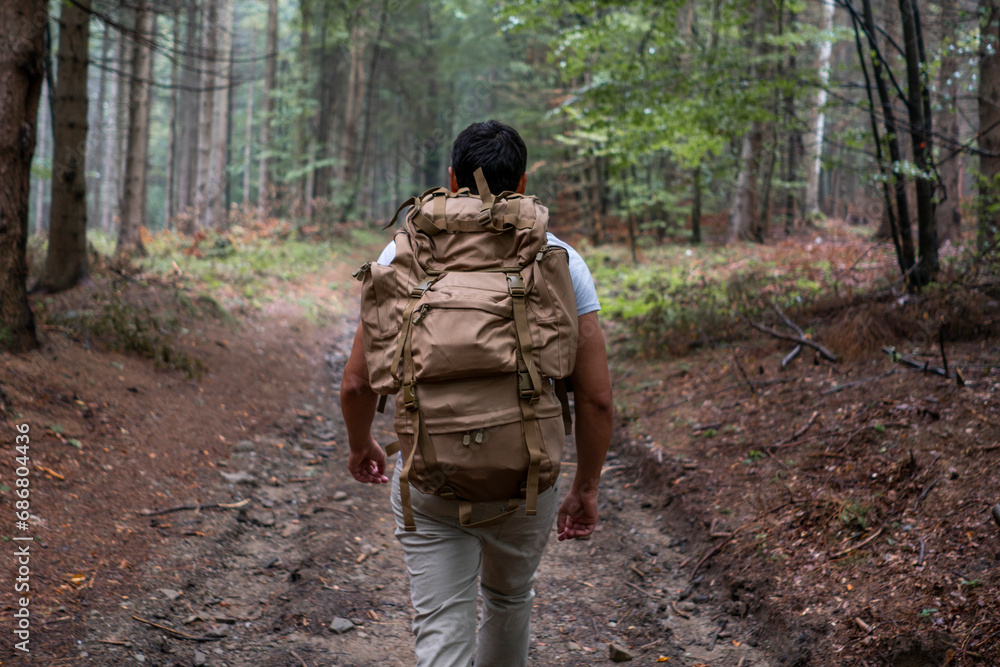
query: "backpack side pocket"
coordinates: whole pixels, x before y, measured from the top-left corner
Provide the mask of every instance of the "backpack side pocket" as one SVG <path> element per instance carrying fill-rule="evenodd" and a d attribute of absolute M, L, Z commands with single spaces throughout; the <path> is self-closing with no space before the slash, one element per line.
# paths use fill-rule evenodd
<path fill-rule="evenodd" d="M 400 298 L 395 267 L 369 262 L 362 266 L 355 275 L 362 283 L 361 316 L 362 332 L 370 385 L 377 394 L 395 393 L 399 388 L 398 383 L 393 379 L 391 365 L 400 328 Z"/>
<path fill-rule="evenodd" d="M 574 371 L 578 341 L 578 322 L 574 287 L 569 269 L 569 253 L 561 246 L 544 246 L 531 268 L 533 285 L 528 296 L 529 327 L 531 331 L 535 361 L 542 375 L 557 379 L 569 377 Z"/>

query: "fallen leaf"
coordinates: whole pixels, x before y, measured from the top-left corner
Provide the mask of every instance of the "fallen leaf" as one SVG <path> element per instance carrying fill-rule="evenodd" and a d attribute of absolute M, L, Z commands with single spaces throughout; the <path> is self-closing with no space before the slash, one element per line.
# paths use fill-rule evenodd
<path fill-rule="evenodd" d="M 79 450 L 82 450 L 82 444 L 80 440 L 73 438 L 67 439 L 67 443 Z"/>
<path fill-rule="evenodd" d="M 45 473 L 51 477 L 56 479 L 60 481 L 65 481 L 65 476 L 47 467 L 37 464 L 35 466 L 37 470 Z"/>
<path fill-rule="evenodd" d="M 656 662 L 667 662 L 671 659 L 670 658 L 666 656 L 661 656 L 657 658 Z"/>

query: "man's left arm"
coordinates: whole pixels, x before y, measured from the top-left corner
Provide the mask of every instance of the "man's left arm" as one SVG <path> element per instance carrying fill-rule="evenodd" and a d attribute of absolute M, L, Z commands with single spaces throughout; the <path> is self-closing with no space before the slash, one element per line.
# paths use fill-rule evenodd
<path fill-rule="evenodd" d="M 386 454 L 370 432 L 375 415 L 378 397 L 370 387 L 360 323 L 353 342 L 351 353 L 344 370 L 341 386 L 341 404 L 344 420 L 347 428 L 350 450 L 348 467 L 355 480 L 364 483 L 385 483 L 389 481 L 385 474 L 386 462 Z"/>

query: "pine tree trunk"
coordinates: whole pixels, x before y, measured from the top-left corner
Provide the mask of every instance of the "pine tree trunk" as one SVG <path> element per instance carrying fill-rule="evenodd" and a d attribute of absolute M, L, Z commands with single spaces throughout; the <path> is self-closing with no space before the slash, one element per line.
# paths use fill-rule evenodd
<path fill-rule="evenodd" d="M 749 130 L 743 137 L 740 161 L 740 170 L 738 174 L 730 217 L 729 242 L 744 241 L 760 241 L 757 216 L 756 195 L 762 144 L 762 129 L 760 121 L 753 121 Z"/>
<path fill-rule="evenodd" d="M 102 220 L 102 228 L 109 233 L 113 230 L 116 222 L 120 228 L 122 213 L 121 206 L 126 175 L 125 170 L 128 149 L 130 118 L 134 107 L 131 99 L 135 46 L 135 40 L 122 36 L 119 40 L 118 60 L 121 73 L 117 78 L 117 106 L 116 111 L 117 127 L 112 164 L 114 165 L 114 178 L 111 184 L 111 195 L 105 198 L 106 220 Z M 125 8 L 121 12 L 121 22 L 127 27 L 135 27 L 135 13 Z"/>
<path fill-rule="evenodd" d="M 35 146 L 35 132 L 39 98 L 44 72 L 44 54 L 43 30 L 47 22 L 47 3 L 43 0 L 8 0 L 0 4 L 0 79 L 0 351 L 23 352 L 37 347 L 36 329 L 26 293 L 27 265 L 26 257 L 31 163 Z"/>
<path fill-rule="evenodd" d="M 700 165 L 693 169 L 693 195 L 691 215 L 692 227 L 692 233 L 691 240 L 692 244 L 700 244 L 702 241 L 701 227 L 702 207 L 702 194 L 701 171 Z"/>
<path fill-rule="evenodd" d="M 53 190 L 49 230 L 49 241 L 46 265 L 40 288 L 49 292 L 63 291 L 74 286 L 87 274 L 86 240 L 87 221 L 86 190 L 86 152 L 88 124 L 87 70 L 89 35 L 89 0 L 81 0 L 79 4 L 62 4 L 59 26 L 58 77 L 56 82 L 53 136 Z"/>
<path fill-rule="evenodd" d="M 93 121 L 89 125 L 89 135 L 94 138 L 95 127 L 97 131 L 96 141 L 92 138 L 88 149 L 92 148 L 94 155 L 88 154 L 88 166 L 88 171 L 95 171 L 98 176 L 88 179 L 88 225 L 93 227 L 100 217 L 104 181 L 108 167 L 106 145 L 109 139 L 109 115 L 104 111 L 107 99 L 108 79 L 107 65 L 111 48 L 110 27 L 105 24 L 103 32 L 101 53 L 102 65 L 99 76 L 97 105 L 89 107 Z"/>
<path fill-rule="evenodd" d="M 229 61 L 231 57 L 233 17 L 233 0 L 218 0 L 218 5 L 216 49 L 217 61 L 214 65 L 216 69 L 211 142 L 209 160 L 207 203 L 207 212 L 203 225 L 222 229 L 226 227 L 226 191 L 228 159 L 228 127 L 230 90 L 229 85 Z"/>
<path fill-rule="evenodd" d="M 819 88 L 816 94 L 815 107 L 810 111 L 808 155 L 806 161 L 808 167 L 807 182 L 804 205 L 804 213 L 807 219 L 812 219 L 820 215 L 819 198 L 819 181 L 822 164 L 823 143 L 825 128 L 825 117 L 824 108 L 828 99 L 827 87 L 829 80 L 832 49 L 832 36 L 835 2 L 824 2 L 823 27 L 826 35 L 820 46 L 817 66 Z"/>
<path fill-rule="evenodd" d="M 37 131 L 36 154 L 44 158 L 49 155 L 48 137 L 51 114 L 48 109 L 48 84 L 43 80 L 40 97 L 37 125 Z M 46 184 L 52 179 L 35 176 L 34 209 L 34 233 L 41 233 L 45 227 L 49 216 L 46 208 Z"/>
<path fill-rule="evenodd" d="M 981 134 L 979 138 L 980 162 L 978 245 L 983 250 L 994 245 L 1000 237 L 1000 4 L 995 0 L 979 0 L 981 38 L 980 49 L 978 111 Z"/>
<path fill-rule="evenodd" d="M 199 96 L 197 90 L 200 86 L 200 78 L 197 72 L 205 66 L 196 56 L 200 49 L 199 11 L 195 0 L 189 0 L 186 12 L 184 69 L 181 78 L 182 89 L 179 93 L 179 113 L 180 117 L 177 152 L 175 156 L 176 168 L 175 186 L 176 196 L 175 214 L 186 214 L 177 220 L 178 230 L 184 233 L 193 233 L 193 222 L 191 210 L 194 200 L 194 192 L 197 151 Z"/>
<path fill-rule="evenodd" d="M 961 240 L 960 171 L 962 152 L 958 149 L 960 145 L 957 109 L 959 60 L 955 48 L 959 36 L 957 0 L 943 0 L 941 4 L 942 53 L 938 87 L 941 97 L 938 119 L 939 132 L 942 139 L 942 148 L 939 168 L 944 195 L 936 210 L 938 238 L 942 245 L 946 240 L 956 244 Z"/>
<path fill-rule="evenodd" d="M 762 241 L 757 214 L 757 188 L 761 162 L 763 124 L 756 120 L 751 122 L 750 127 L 742 139 L 740 165 L 730 213 L 729 228 L 729 243 L 741 240 Z M 760 2 L 756 7 L 752 26 L 748 26 L 749 33 L 747 37 L 751 42 L 748 78 L 752 81 L 757 80 L 760 73 L 759 57 L 765 53 L 766 47 L 762 36 L 770 20 L 770 2 Z"/>
<path fill-rule="evenodd" d="M 172 46 L 171 83 L 172 87 L 169 93 L 168 130 L 166 169 L 166 180 L 164 198 L 164 226 L 169 229 L 176 213 L 176 197 L 175 188 L 177 165 L 177 149 L 178 139 L 177 124 L 179 91 L 177 89 L 180 82 L 180 62 L 181 20 L 181 3 L 175 5 L 173 16 L 173 39 Z"/>
<path fill-rule="evenodd" d="M 271 186 L 269 178 L 270 159 L 267 155 L 271 140 L 271 118 L 274 112 L 274 102 L 272 95 L 276 82 L 277 42 L 277 0 L 268 0 L 268 16 L 266 44 L 263 116 L 260 135 L 261 151 L 258 184 L 258 217 L 262 219 L 267 217 Z"/>
<path fill-rule="evenodd" d="M 243 164 L 243 204 L 244 208 L 249 206 L 251 199 L 251 167 L 252 145 L 253 116 L 254 108 L 254 85 L 255 71 L 252 71 L 248 85 L 246 117 L 245 134 L 244 159 Z"/>
<path fill-rule="evenodd" d="M 136 256 L 145 256 L 145 250 L 142 239 L 142 230 L 146 225 L 146 195 L 147 191 L 150 102 L 150 82 L 152 74 L 152 54 L 151 43 L 155 36 L 153 30 L 155 16 L 150 7 L 149 0 L 142 0 L 136 11 L 136 32 L 138 37 L 134 49 L 132 70 L 133 74 L 129 94 L 132 111 L 129 118 L 124 187 L 121 207 L 121 217 L 116 254 L 117 261 L 122 262 Z"/>
<path fill-rule="evenodd" d="M 209 214 L 210 191 L 213 186 L 211 180 L 211 156 L 213 136 L 213 123 L 215 119 L 215 108 L 218 59 L 217 41 L 219 32 L 217 27 L 219 0 L 207 0 L 202 39 L 202 51 L 204 58 L 201 64 L 203 71 L 199 101 L 199 108 L 197 142 L 197 167 L 195 173 L 194 214 L 196 227 L 205 227 Z"/>

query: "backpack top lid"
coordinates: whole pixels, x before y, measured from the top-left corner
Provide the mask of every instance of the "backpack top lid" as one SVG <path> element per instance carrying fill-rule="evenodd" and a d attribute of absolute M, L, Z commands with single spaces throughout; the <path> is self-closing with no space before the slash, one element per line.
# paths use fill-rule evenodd
<path fill-rule="evenodd" d="M 444 187 L 425 192 L 406 215 L 406 227 L 414 246 L 415 254 L 424 271 L 471 271 L 487 269 L 524 267 L 532 261 L 545 243 L 549 210 L 533 196 L 526 196 L 506 191 L 498 196 L 490 194 L 481 169 L 476 170 L 480 196 L 473 195 L 464 187 L 455 194 Z"/>

